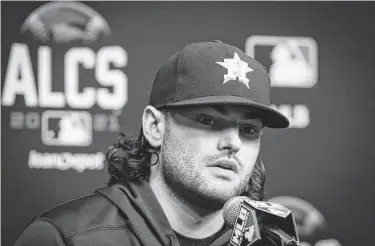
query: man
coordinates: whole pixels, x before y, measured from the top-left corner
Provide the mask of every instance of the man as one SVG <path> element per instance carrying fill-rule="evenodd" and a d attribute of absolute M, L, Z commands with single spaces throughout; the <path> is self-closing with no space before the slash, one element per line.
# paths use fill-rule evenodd
<path fill-rule="evenodd" d="M 270 80 L 265 68 L 259 63 L 237 48 L 219 41 L 190 44 L 169 58 L 161 68 L 156 76 L 151 93 L 149 105 L 144 109 L 142 120 L 142 128 L 138 137 L 134 139 L 127 138 L 121 133 L 119 143 L 111 147 L 108 153 L 110 179 L 108 187 L 98 190 L 93 194 L 64 203 L 45 212 L 33 220 L 15 244 L 19 245 L 227 245 L 232 232 L 224 223 L 221 210 L 226 201 L 234 196 L 245 195 L 256 200 L 263 200 L 264 168 L 259 156 L 260 140 L 263 127 L 284 128 L 289 125 L 288 119 L 270 107 Z"/>

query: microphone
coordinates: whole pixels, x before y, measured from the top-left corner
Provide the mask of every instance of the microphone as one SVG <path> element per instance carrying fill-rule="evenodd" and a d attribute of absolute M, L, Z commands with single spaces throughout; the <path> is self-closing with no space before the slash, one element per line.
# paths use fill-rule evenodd
<path fill-rule="evenodd" d="M 280 246 L 299 246 L 299 239 L 294 218 L 290 210 L 279 204 L 269 202 L 255 201 L 243 196 L 239 196 L 231 199 L 226 202 L 223 208 L 223 215 L 225 223 L 231 227 L 233 231 L 230 241 L 230 244 L 234 246 L 245 246 L 256 245 L 260 240 L 262 236 L 269 239 L 277 245 Z"/>

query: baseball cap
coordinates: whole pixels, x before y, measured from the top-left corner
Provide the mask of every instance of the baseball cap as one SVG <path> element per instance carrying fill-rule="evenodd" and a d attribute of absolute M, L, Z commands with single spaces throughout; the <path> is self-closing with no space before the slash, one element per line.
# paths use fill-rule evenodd
<path fill-rule="evenodd" d="M 245 53 L 237 47 L 218 41 L 193 43 L 186 46 L 180 51 L 170 57 L 160 68 L 155 78 L 151 92 L 149 104 L 159 109 L 166 107 L 188 106 L 199 105 L 240 105 L 258 109 L 260 117 L 266 127 L 273 128 L 285 128 L 289 126 L 289 121 L 285 116 L 276 110 L 270 107 L 271 101 L 270 102 L 271 92 L 270 79 L 267 71 L 261 63 L 245 54 Z"/>

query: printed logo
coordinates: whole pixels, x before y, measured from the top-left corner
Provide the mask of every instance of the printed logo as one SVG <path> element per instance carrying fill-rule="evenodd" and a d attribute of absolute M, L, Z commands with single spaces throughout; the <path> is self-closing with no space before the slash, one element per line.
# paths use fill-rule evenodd
<path fill-rule="evenodd" d="M 91 116 L 88 112 L 68 111 L 45 111 L 42 115 L 41 130 L 42 140 L 45 145 L 68 146 L 90 146 L 92 139 L 92 120 Z"/>
<path fill-rule="evenodd" d="M 246 87 L 250 89 L 249 85 L 249 81 L 250 81 L 246 76 L 247 72 L 255 71 L 249 67 L 248 68 L 248 63 L 245 62 L 241 60 L 237 53 L 235 51 L 234 58 L 232 59 L 224 59 L 224 62 L 215 62 L 218 64 L 222 66 L 228 70 L 228 73 L 224 75 L 224 80 L 223 84 L 231 80 L 237 80 L 237 77 L 240 82 L 241 82 L 246 85 Z"/>
<path fill-rule="evenodd" d="M 244 232 L 244 236 L 247 242 L 254 242 L 252 241 L 256 240 L 255 225 L 251 225 L 250 227 L 246 228 Z"/>
<path fill-rule="evenodd" d="M 260 239 L 260 234 L 258 226 L 258 223 L 255 211 L 249 208 L 242 203 L 241 202 L 239 209 L 239 213 L 233 228 L 233 232 L 230 240 L 230 244 L 234 246 L 246 246 L 252 244 Z"/>
<path fill-rule="evenodd" d="M 100 35 L 110 35 L 111 31 L 107 23 L 103 17 L 90 7 L 81 3 L 75 2 L 52 2 L 44 5 L 29 15 L 24 22 L 21 28 L 22 32 L 29 32 L 37 39 L 41 41 L 47 41 L 52 40 L 57 43 L 64 43 L 79 40 L 90 43 L 96 41 Z"/>
<path fill-rule="evenodd" d="M 28 163 L 30 168 L 55 169 L 63 170 L 74 169 L 80 172 L 87 170 L 101 170 L 105 164 L 105 156 L 103 152 L 88 153 L 81 147 L 89 147 L 98 133 L 117 133 L 120 129 L 119 119 L 123 108 L 126 104 L 128 99 L 128 76 L 123 70 L 127 65 L 128 59 L 126 50 L 118 45 L 111 45 L 111 31 L 105 19 L 93 9 L 81 3 L 69 1 L 47 3 L 34 10 L 25 20 L 20 31 L 25 34 L 32 34 L 34 41 L 16 41 L 11 44 L 4 80 L 1 100 L 2 106 L 11 108 L 9 118 L 9 125 L 12 130 L 26 132 L 40 130 L 42 144 L 29 151 Z M 59 152 L 47 152 L 50 146 L 60 146 Z M 75 153 L 66 151 L 63 147 L 75 148 Z M 106 38 L 105 42 L 98 42 L 102 38 Z"/>
<path fill-rule="evenodd" d="M 312 38 L 304 37 L 263 36 L 250 36 L 246 41 L 245 50 L 248 55 L 260 61 L 268 69 L 270 76 L 272 87 L 286 87 L 309 88 L 313 87 L 317 82 L 318 77 L 317 56 L 317 44 Z"/>

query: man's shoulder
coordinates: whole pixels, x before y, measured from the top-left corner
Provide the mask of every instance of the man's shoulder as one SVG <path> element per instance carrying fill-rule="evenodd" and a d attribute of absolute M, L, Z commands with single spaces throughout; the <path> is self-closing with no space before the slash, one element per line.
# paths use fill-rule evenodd
<path fill-rule="evenodd" d="M 109 187 L 100 189 L 93 193 L 66 201 L 55 206 L 45 211 L 33 219 L 32 221 L 25 229 L 18 239 L 15 245 L 19 246 L 42 245 L 56 246 L 77 245 L 139 245 L 138 240 L 130 228 L 126 215 L 134 211 L 124 211 L 119 209 L 113 202 L 113 201 L 103 194 L 110 193 L 116 198 L 126 201 L 126 195 L 119 192 L 115 192 L 116 187 Z"/>
<path fill-rule="evenodd" d="M 99 193 L 95 192 L 90 194 L 79 197 L 60 203 L 53 207 L 45 211 L 34 219 L 34 221 L 45 221 L 50 223 L 64 232 L 70 235 L 87 230 L 93 230 L 105 227 L 122 227 L 127 225 L 126 219 L 112 202 Z M 110 186 L 104 189 L 111 189 Z"/>

